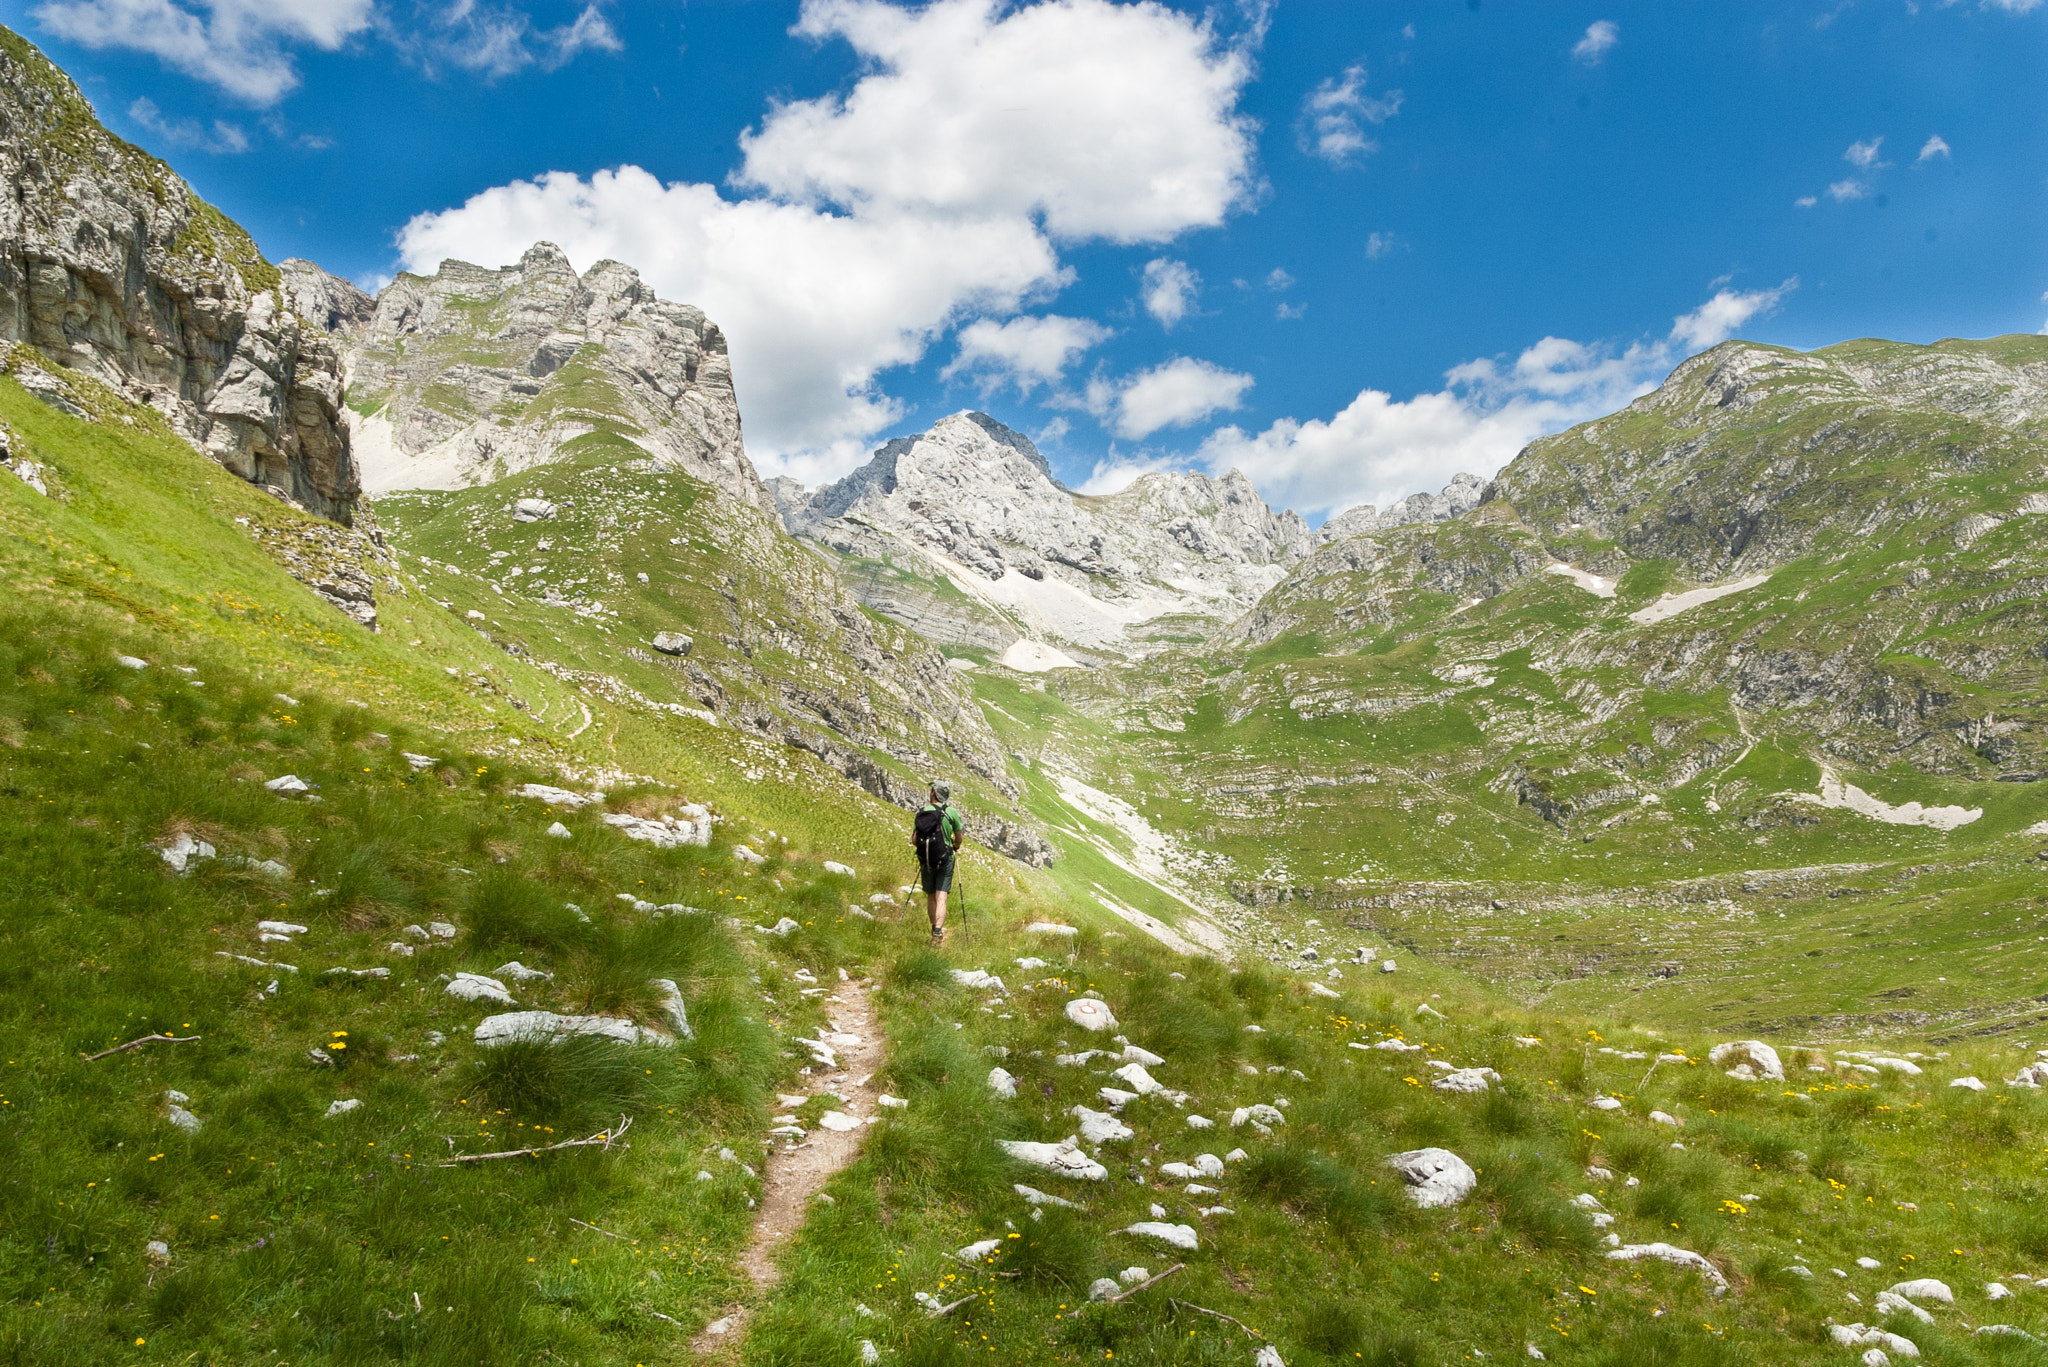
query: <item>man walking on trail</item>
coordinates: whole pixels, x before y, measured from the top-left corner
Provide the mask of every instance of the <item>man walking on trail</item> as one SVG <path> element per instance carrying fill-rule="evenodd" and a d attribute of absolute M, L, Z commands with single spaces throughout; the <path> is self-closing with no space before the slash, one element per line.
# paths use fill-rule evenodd
<path fill-rule="evenodd" d="M 944 781 L 934 781 L 929 788 L 929 802 L 916 813 L 911 840 L 918 858 L 931 928 L 931 945 L 936 948 L 944 943 L 947 898 L 952 886 L 956 857 L 964 827 L 964 817 L 949 804 L 950 788 Z"/>

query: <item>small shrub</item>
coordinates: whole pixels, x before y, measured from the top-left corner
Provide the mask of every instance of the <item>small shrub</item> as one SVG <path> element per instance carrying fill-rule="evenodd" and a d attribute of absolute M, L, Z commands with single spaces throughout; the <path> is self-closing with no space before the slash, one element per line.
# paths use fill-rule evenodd
<path fill-rule="evenodd" d="M 467 1070 L 466 1081 L 471 1094 L 517 1118 L 572 1127 L 614 1118 L 637 1107 L 648 1088 L 642 1057 L 653 1052 L 594 1036 L 554 1040 L 512 1040 L 481 1051 Z"/>

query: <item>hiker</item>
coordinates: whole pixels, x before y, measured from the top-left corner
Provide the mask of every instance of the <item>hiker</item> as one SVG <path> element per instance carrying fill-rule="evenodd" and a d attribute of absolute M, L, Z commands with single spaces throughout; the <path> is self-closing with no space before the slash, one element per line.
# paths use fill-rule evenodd
<path fill-rule="evenodd" d="M 928 786 L 929 802 L 916 813 L 911 840 L 917 855 L 931 929 L 931 945 L 936 948 L 944 943 L 947 898 L 953 882 L 956 857 L 964 827 L 964 818 L 949 802 L 950 791 L 948 783 L 935 781 Z"/>

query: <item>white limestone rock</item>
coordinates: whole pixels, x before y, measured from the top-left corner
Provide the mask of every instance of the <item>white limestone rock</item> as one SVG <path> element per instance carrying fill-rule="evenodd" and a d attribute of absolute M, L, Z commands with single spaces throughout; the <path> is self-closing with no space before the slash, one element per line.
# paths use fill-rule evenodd
<path fill-rule="evenodd" d="M 1785 1076 L 1781 1060 L 1774 1048 L 1764 1042 L 1755 1040 L 1725 1042 L 1714 1046 L 1709 1052 L 1709 1063 L 1732 1073 L 1737 1068 L 1745 1065 L 1750 1069 L 1751 1079 L 1783 1081 Z"/>
<path fill-rule="evenodd" d="M 216 858 L 216 849 L 209 843 L 198 839 L 188 833 L 180 832 L 156 847 L 163 862 L 180 874 L 187 872 L 189 866 L 196 861 Z"/>
<path fill-rule="evenodd" d="M 1007 1100 L 1016 1098 L 1017 1092 L 1017 1079 L 1005 1069 L 999 1066 L 992 1069 L 987 1080 L 989 1089 L 997 1098 Z"/>
<path fill-rule="evenodd" d="M 1138 1222 L 1117 1232 L 1152 1239 L 1188 1251 L 1196 1251 L 1200 1245 L 1197 1233 L 1191 1226 L 1183 1224 L 1170 1224 L 1160 1220 Z"/>
<path fill-rule="evenodd" d="M 1611 1250 L 1605 1255 L 1609 1260 L 1635 1262 L 1648 1259 L 1698 1271 L 1712 1284 L 1716 1295 L 1724 1294 L 1728 1285 L 1725 1277 L 1715 1265 L 1701 1254 L 1663 1242 L 1655 1242 L 1644 1244 L 1632 1244 Z"/>
<path fill-rule="evenodd" d="M 332 1119 L 345 1115 L 361 1108 L 364 1103 L 358 1098 L 336 1099 L 326 1111 L 323 1118 Z"/>
<path fill-rule="evenodd" d="M 488 1001 L 511 1005 L 515 1003 L 504 983 L 488 976 L 465 972 L 458 972 L 444 989 L 446 994 L 465 1001 Z"/>
<path fill-rule="evenodd" d="M 1024 1184 L 1013 1184 L 1013 1190 L 1030 1204 L 1034 1206 L 1049 1205 L 1072 1209 L 1080 1209 L 1076 1203 L 1044 1192 Z"/>
<path fill-rule="evenodd" d="M 1899 1282 L 1888 1288 L 1888 1293 L 1913 1301 L 1929 1301 L 1951 1306 L 1954 1302 L 1953 1290 L 1945 1283 L 1935 1278 L 1918 1278 Z"/>
<path fill-rule="evenodd" d="M 1461 1157 L 1446 1149 L 1430 1147 L 1391 1155 L 1385 1161 L 1407 1182 L 1409 1195 L 1417 1206 L 1427 1208 L 1454 1206 L 1463 1201 L 1476 1186 L 1477 1174 Z"/>
<path fill-rule="evenodd" d="M 1440 1091 L 1463 1094 L 1483 1093 L 1489 1090 L 1489 1080 L 1497 1081 L 1501 1076 L 1491 1068 L 1456 1069 L 1432 1081 L 1431 1087 Z"/>
<path fill-rule="evenodd" d="M 1133 1130 L 1111 1114 L 1095 1111 L 1084 1106 L 1076 1105 L 1067 1113 L 1079 1122 L 1081 1137 L 1088 1143 L 1097 1145 L 1131 1139 L 1135 1136 Z"/>
<path fill-rule="evenodd" d="M 1070 1022 L 1093 1033 L 1116 1029 L 1118 1022 L 1106 1003 L 1094 998 L 1078 997 L 1068 1001 L 1065 1007 L 1065 1015 Z"/>
<path fill-rule="evenodd" d="M 1108 1177 L 1107 1169 L 1079 1149 L 1075 1136 L 1071 1136 L 1055 1144 L 1033 1141 L 998 1141 L 1000 1147 L 1012 1158 L 1061 1176 L 1088 1181 L 1102 1181 Z"/>
<path fill-rule="evenodd" d="M 848 865 L 831 860 L 825 860 L 822 865 L 823 871 L 830 875 L 852 878 L 857 877 L 855 869 Z"/>

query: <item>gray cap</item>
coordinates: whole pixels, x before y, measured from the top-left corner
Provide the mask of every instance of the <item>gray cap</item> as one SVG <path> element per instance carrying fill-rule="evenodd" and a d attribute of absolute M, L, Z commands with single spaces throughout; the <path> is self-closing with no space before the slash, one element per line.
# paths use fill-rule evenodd
<path fill-rule="evenodd" d="M 950 788 L 947 782 L 940 780 L 933 780 L 930 784 L 930 790 L 937 800 L 943 802 L 950 800 Z"/>

